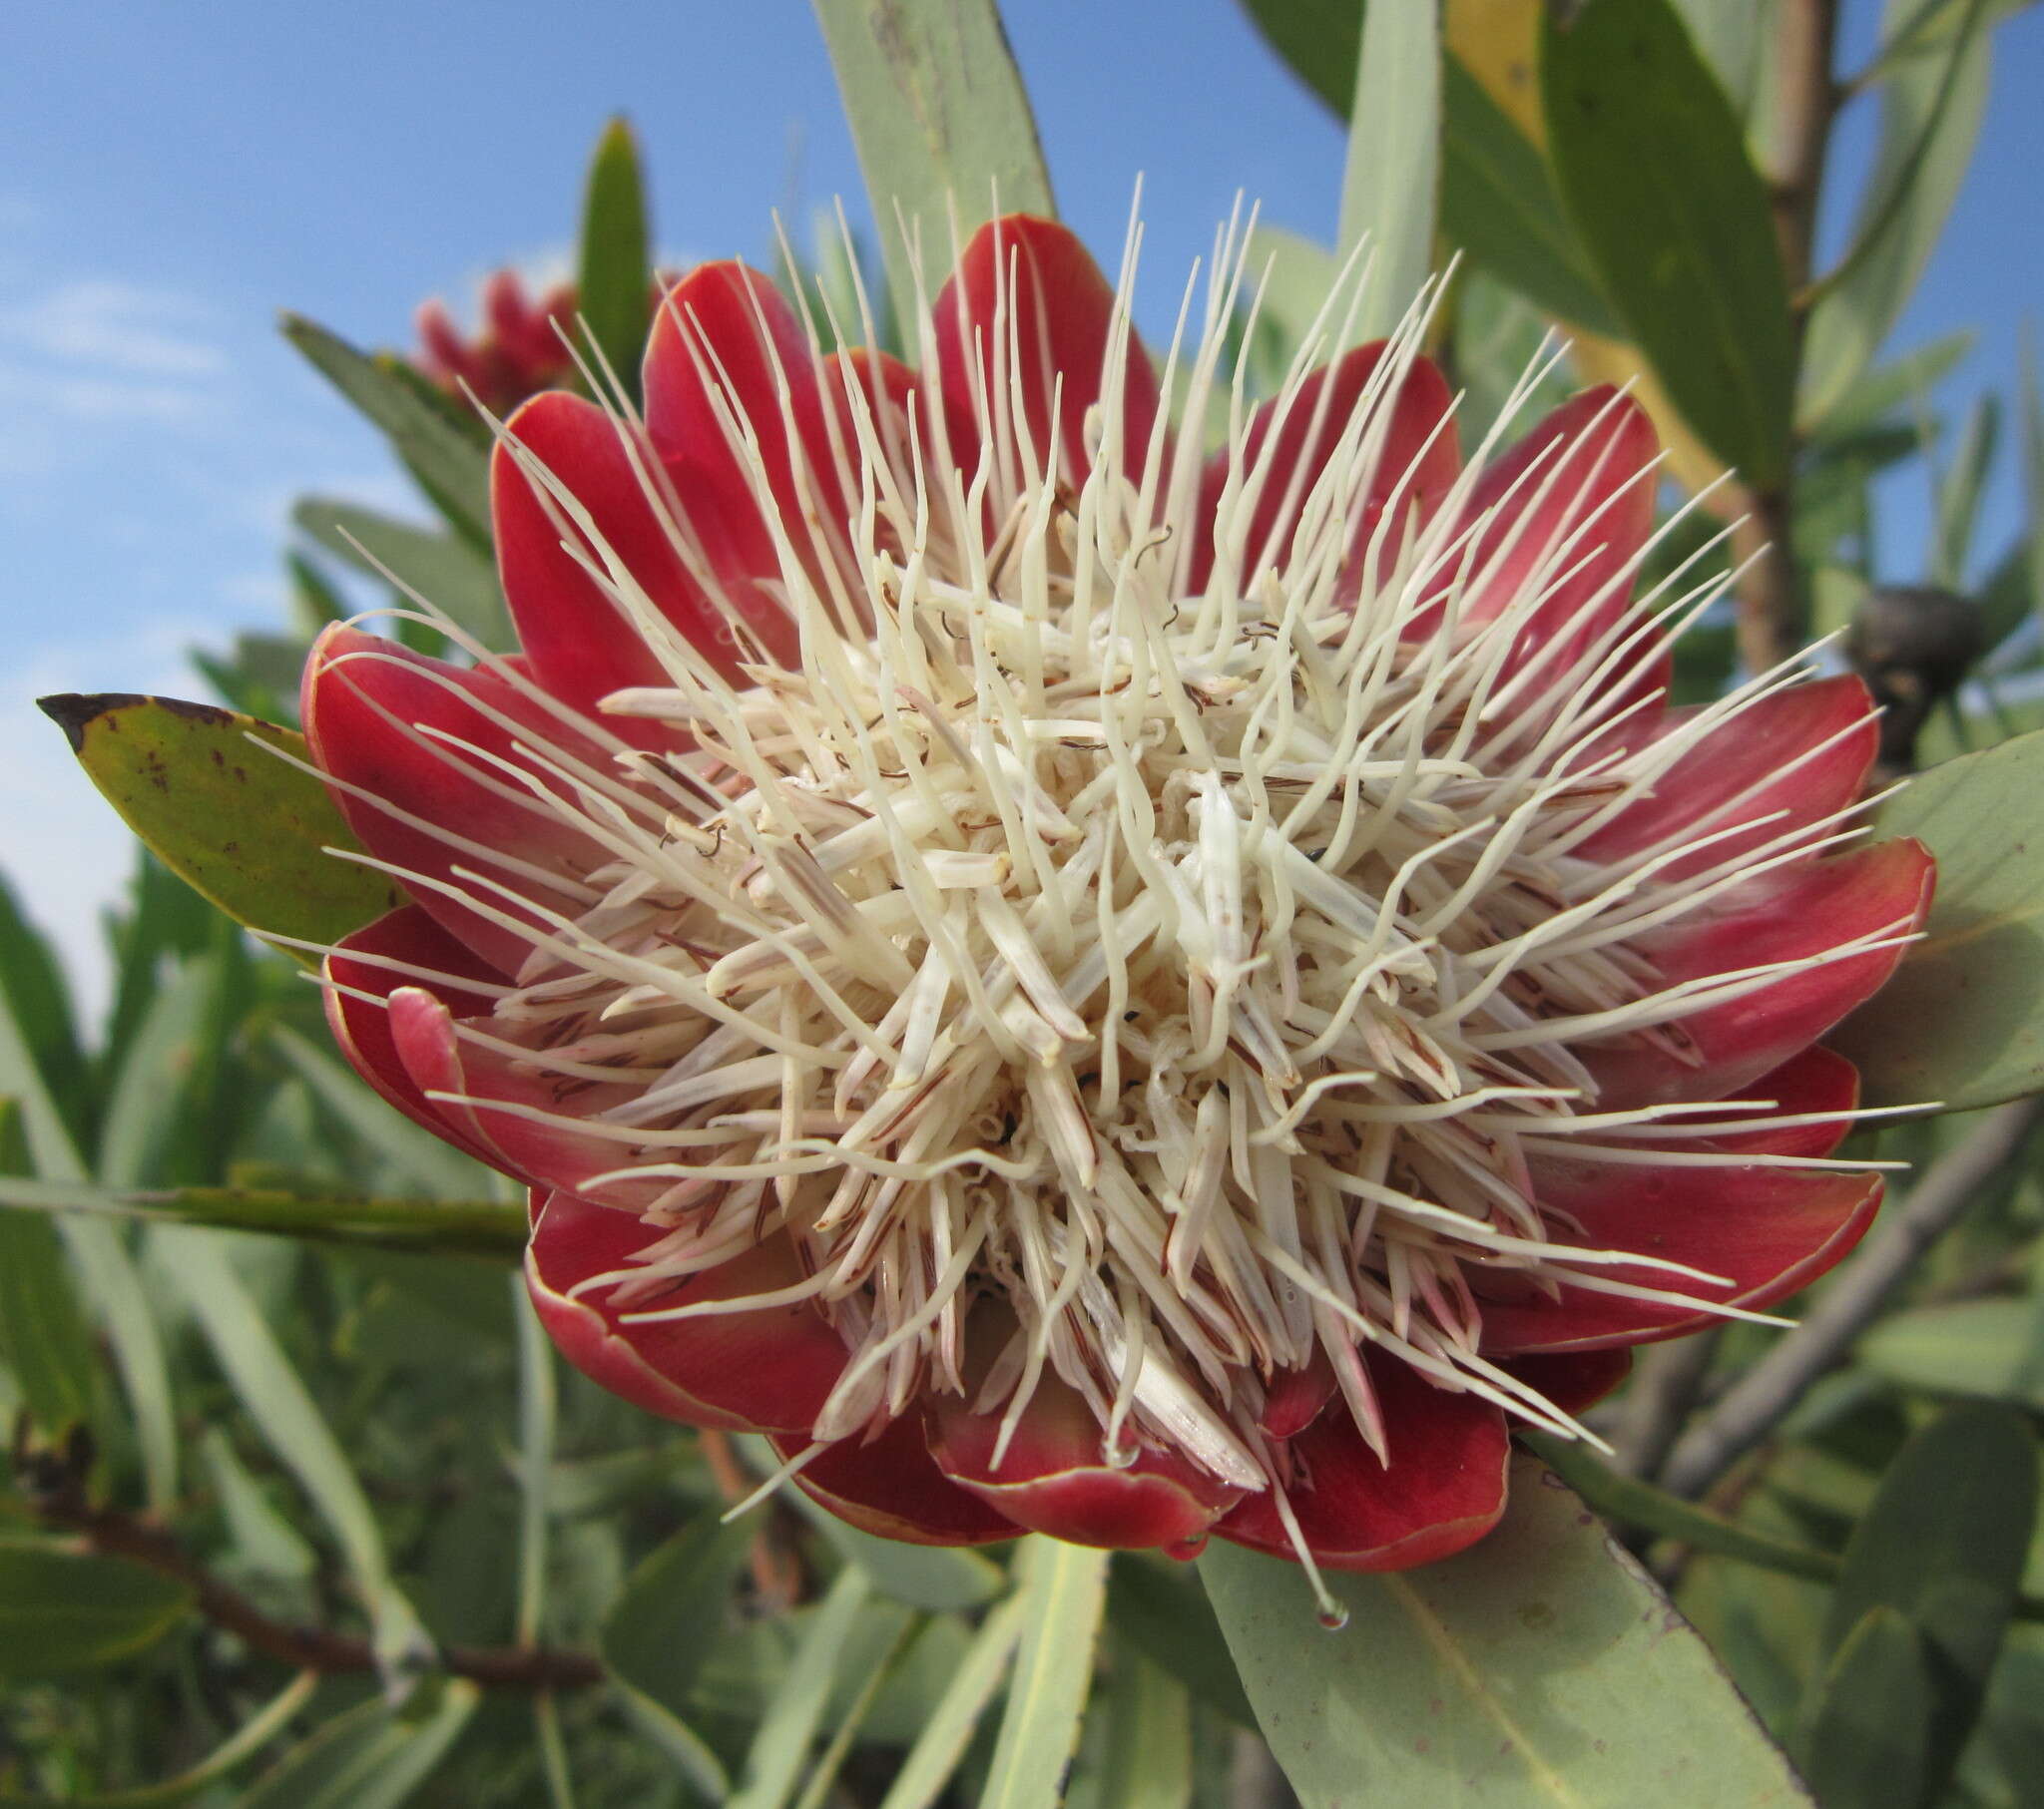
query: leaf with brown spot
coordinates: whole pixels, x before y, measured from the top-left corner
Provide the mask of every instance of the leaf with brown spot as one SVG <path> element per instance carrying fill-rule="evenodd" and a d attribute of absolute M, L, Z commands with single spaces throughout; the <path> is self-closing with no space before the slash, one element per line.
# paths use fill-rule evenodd
<path fill-rule="evenodd" d="M 325 851 L 360 849 L 319 779 L 265 750 L 306 758 L 305 739 L 295 731 L 213 705 L 168 698 L 114 694 L 45 696 L 40 705 L 64 729 L 89 776 L 137 834 L 170 869 L 245 927 L 319 944 L 331 943 L 405 900 L 383 875 Z"/>

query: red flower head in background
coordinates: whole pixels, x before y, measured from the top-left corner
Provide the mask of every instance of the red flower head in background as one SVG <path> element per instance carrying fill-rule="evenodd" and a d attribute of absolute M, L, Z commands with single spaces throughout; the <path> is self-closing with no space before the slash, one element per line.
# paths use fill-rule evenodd
<path fill-rule="evenodd" d="M 416 366 L 452 395 L 461 396 L 465 390 L 492 412 L 504 413 L 531 396 L 573 380 L 576 364 L 561 331 L 574 331 L 578 302 L 574 283 L 553 284 L 536 302 L 529 298 L 519 275 L 508 269 L 494 272 L 483 286 L 480 327 L 472 337 L 464 337 L 443 302 L 434 297 L 420 304 L 414 320 L 420 347 Z"/>
<path fill-rule="evenodd" d="M 768 1432 L 803 1490 L 859 1527 L 931 1544 L 994 1541 L 1031 1528 L 1083 1543 L 1192 1549 L 1209 1533 L 1327 1567 L 1392 1570 L 1455 1552 L 1499 1519 L 1512 1421 L 1556 1428 L 1624 1373 L 1626 1347 L 1753 1313 L 1828 1268 L 1869 1222 L 1879 1180 L 1824 1160 L 1850 1122 L 1857 1077 L 1816 1039 L 1881 984 L 1924 915 L 1933 875 L 1921 846 L 1854 839 L 1876 731 L 1859 681 L 1776 671 L 1705 706 L 1669 705 L 1667 642 L 1716 587 L 1636 584 L 1651 533 L 1656 445 L 1636 405 L 1596 390 L 1464 463 L 1442 376 L 1401 336 L 1295 369 L 1259 408 L 1217 370 L 1246 275 L 1232 245 L 1160 377 L 1115 290 L 1063 227 L 1019 217 L 982 227 L 925 317 L 915 370 L 876 352 L 823 355 L 788 301 L 739 263 L 698 267 L 667 295 L 645 363 L 643 421 L 560 393 L 527 402 L 503 432 L 493 476 L 499 562 L 523 651 L 463 669 L 336 627 L 310 660 L 303 714 L 314 755 L 361 839 L 416 901 L 351 936 L 327 963 L 335 1031 L 364 1075 L 406 1113 L 532 1187 L 531 1293 L 564 1352 L 611 1389 L 677 1421 Z M 1217 451 L 1185 423 L 1226 420 Z"/>

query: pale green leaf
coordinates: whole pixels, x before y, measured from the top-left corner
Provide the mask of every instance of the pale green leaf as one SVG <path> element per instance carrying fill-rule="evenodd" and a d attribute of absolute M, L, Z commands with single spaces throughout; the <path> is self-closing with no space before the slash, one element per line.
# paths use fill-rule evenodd
<path fill-rule="evenodd" d="M 783 1809 L 794 1793 L 838 1677 L 839 1664 L 872 1586 L 862 1571 L 849 1566 L 838 1575 L 800 1634 L 783 1681 L 767 1705 L 748 1753 L 738 1785 L 724 1809 Z"/>
<path fill-rule="evenodd" d="M 302 316 L 286 313 L 280 322 L 285 338 L 357 409 L 384 433 L 396 453 L 447 519 L 480 550 L 491 546 L 487 441 L 415 372 L 393 359 L 368 357 L 333 333 Z"/>
<path fill-rule="evenodd" d="M 1015 1593 L 990 1610 L 941 1695 L 935 1699 L 879 1809 L 930 1809 L 946 1788 L 999 1685 L 1020 1638 L 1029 1601 Z"/>
<path fill-rule="evenodd" d="M 1863 1336 L 1857 1348 L 1858 1360 L 1873 1372 L 1901 1386 L 1930 1393 L 1978 1396 L 2044 1410 L 2044 1318 L 2035 1299 L 1995 1297 L 1914 1308 L 1881 1319 Z"/>
<path fill-rule="evenodd" d="M 996 211 L 1051 216 L 1055 210 L 1032 111 L 1009 47 L 995 0 L 812 0 L 835 70 L 883 250 L 893 304 L 907 343 L 915 343 L 917 269 L 900 223 L 921 236 L 924 279 L 933 293 L 949 254 L 950 224 L 955 216 L 961 240 Z"/>
<path fill-rule="evenodd" d="M 360 1703 L 327 1723 L 265 1773 L 235 1809 L 396 1809 L 425 1783 L 453 1746 L 481 1702 L 482 1690 L 465 1679 L 452 1679 L 437 1687 L 424 1702 L 401 1714 L 380 1698 Z"/>
<path fill-rule="evenodd" d="M 85 1301 L 108 1335 L 132 1413 L 143 1463 L 147 1498 L 153 1510 L 168 1511 L 177 1494 L 178 1444 L 168 1366 L 155 1308 L 115 1227 L 90 1220 L 64 1219 L 56 1227 L 76 1267 Z M 83 1183 L 87 1173 L 85 1162 L 37 1065 L 10 998 L 0 997 L 0 1097 L 12 1100 L 20 1112 L 31 1160 L 38 1175 L 59 1183 Z"/>
<path fill-rule="evenodd" d="M 1071 1546 L 1037 1535 L 1023 1541 L 1014 1565 L 1024 1616 L 1020 1647 L 980 1809 L 1055 1809 L 1066 1767 L 1076 1748 L 1093 1670 L 1093 1654 L 1104 1609 L 1109 1553 Z"/>
<path fill-rule="evenodd" d="M 1079 1760 L 1066 1800 L 1067 1809 L 1188 1809 L 1193 1793 L 1192 1704 L 1188 1690 L 1174 1675 L 1136 1650 L 1116 1650 L 1096 1691 Z"/>
<path fill-rule="evenodd" d="M 2044 1089 L 2044 834 L 2036 826 L 2035 801 L 2044 787 L 2044 732 L 2032 732 L 1937 765 L 1917 777 L 1880 814 L 1882 835 L 1912 835 L 1926 842 L 1939 864 L 1936 896 L 1922 941 L 1911 947 L 1888 985 L 1826 1039 L 1858 1067 L 1866 1106 L 1938 1105 L 1953 1111 L 1985 1106 Z"/>
<path fill-rule="evenodd" d="M 1461 1808 L 1637 1809 L 1647 1803 L 1787 1806 L 1808 1800 L 1703 1642 L 1572 1494 L 1535 1459 L 1514 1462 L 1510 1508 L 1502 1525 L 1465 1554 L 1410 1573 L 1327 1578 L 1350 1619 L 1339 1633 L 1316 1625 L 1314 1597 L 1297 1566 L 1216 1542 L 1199 1562 L 1266 1734 L 1305 1808 L 1452 1800 Z"/>
<path fill-rule="evenodd" d="M 1901 409 L 1922 410 L 1937 384 L 1969 355 L 1979 336 L 1975 329 L 1957 329 L 1868 371 L 1818 420 L 1803 419 L 1798 426 L 1819 442 L 1844 439 L 1882 421 Z"/>
<path fill-rule="evenodd" d="M 299 499 L 292 509 L 292 522 L 317 544 L 365 575 L 409 590 L 444 613 L 471 636 L 493 651 L 507 650 L 516 644 L 493 562 L 471 544 L 443 529 L 428 528 L 397 520 L 344 500 L 312 496 Z"/>
<path fill-rule="evenodd" d="M 1963 591 L 1979 511 L 1999 437 L 2000 407 L 1997 397 L 1989 394 L 1978 397 L 1963 423 L 1949 461 L 1939 476 L 1936 493 L 1936 517 L 1929 582 L 1954 591 Z"/>
<path fill-rule="evenodd" d="M 353 1469 L 233 1264 L 228 1245 L 218 1233 L 163 1229 L 155 1232 L 158 1256 L 173 1276 L 241 1402 L 282 1464 L 297 1481 L 337 1541 L 372 1621 L 372 1638 L 379 1662 L 393 1676 L 429 1658 L 432 1644 L 391 1578 L 381 1532 Z"/>
<path fill-rule="evenodd" d="M 1369 6 L 1362 27 L 1340 205 L 1337 251 L 1344 258 L 1366 239 L 1370 269 L 1351 337 L 1358 342 L 1386 336 L 1410 307 L 1429 271 L 1437 213 L 1440 174 L 1441 68 L 1440 24 L 1437 0 L 1411 0 L 1406 4 Z"/>
<path fill-rule="evenodd" d="M 328 1046 L 314 1043 L 282 1024 L 271 1030 L 271 1046 L 306 1083 L 320 1102 L 389 1167 L 389 1172 L 402 1184 L 454 1200 L 473 1197 L 491 1184 L 491 1174 L 478 1161 L 403 1116 L 373 1092 Z M 522 1208 L 519 1240 L 523 1241 Z"/>
<path fill-rule="evenodd" d="M 1881 137 L 1852 233 L 1851 266 L 1841 280 L 1831 281 L 1809 313 L 1804 344 L 1800 411 L 1805 419 L 1821 420 L 1855 383 L 1895 325 L 1935 245 L 1969 165 L 1986 106 L 1992 50 L 1978 0 L 1969 0 L 1964 29 L 1950 33 L 1930 53 L 1900 61 L 1881 90 Z M 1909 16 L 1920 0 L 1889 0 L 1885 18 L 1890 31 Z"/>

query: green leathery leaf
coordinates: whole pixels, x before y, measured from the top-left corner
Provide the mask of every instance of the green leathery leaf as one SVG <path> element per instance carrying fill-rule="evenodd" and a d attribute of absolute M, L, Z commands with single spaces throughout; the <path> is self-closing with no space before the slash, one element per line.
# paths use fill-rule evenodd
<path fill-rule="evenodd" d="M 586 185 L 578 256 L 578 305 L 584 324 L 611 370 L 635 403 L 640 395 L 640 364 L 651 327 L 653 274 L 645 184 L 636 137 L 624 118 L 610 120 L 592 158 Z"/>
<path fill-rule="evenodd" d="M 151 1508 L 167 1513 L 176 1498 L 179 1445 L 168 1364 L 154 1304 L 116 1227 L 91 1219 L 58 1220 L 57 1229 L 75 1265 L 83 1301 L 106 1332 L 133 1416 Z M 88 1176 L 84 1156 L 34 1060 L 13 996 L 0 987 L 0 1096 L 13 1100 L 19 1110 L 29 1159 L 37 1176 L 61 1182 L 84 1182 Z"/>
<path fill-rule="evenodd" d="M 303 1670 L 199 1762 L 176 1775 L 154 1783 L 88 1794 L 68 1794 L 59 1800 L 0 1792 L 0 1809 L 168 1809 L 207 1794 L 278 1736 L 315 1693 L 322 1678 L 317 1671 Z"/>
<path fill-rule="evenodd" d="M 762 1716 L 735 1789 L 724 1809 L 782 1809 L 791 1799 L 837 1680 L 839 1665 L 872 1586 L 868 1578 L 854 1566 L 839 1572 L 797 1640 L 785 1675 Z"/>
<path fill-rule="evenodd" d="M 812 0 L 840 88 L 881 244 L 894 310 L 908 344 L 916 343 L 916 264 L 902 227 L 921 233 L 927 289 L 934 294 L 949 244 L 949 223 L 955 217 L 961 242 L 996 211 L 1051 216 L 1056 213 L 1033 114 L 994 0 Z"/>
<path fill-rule="evenodd" d="M 1968 169 L 1987 103 L 1992 46 L 1979 0 L 1969 0 L 1962 24 L 1926 53 L 1901 60 L 1881 88 L 1881 137 L 1851 236 L 1855 247 L 1849 269 L 1826 285 L 1809 312 L 1802 363 L 1801 408 L 1806 418 L 1819 419 L 1849 390 L 1892 330 L 1925 266 Z M 1889 0 L 1883 21 L 1890 34 L 1906 25 L 1919 0 Z"/>
<path fill-rule="evenodd" d="M 1842 1659 L 1849 1636 L 1871 1609 L 1890 1608 L 1923 1637 L 1931 1701 L 1922 1743 L 1923 1802 L 1940 1795 L 1978 1714 L 1992 1668 L 2014 1609 L 2038 1512 L 2037 1456 L 2024 1416 L 1999 1404 L 1975 1400 L 1952 1406 L 1907 1440 L 1884 1474 L 1877 1494 L 1847 1543 L 1825 1627 L 1825 1645 Z"/>
<path fill-rule="evenodd" d="M 59 1233 L 43 1215 L 0 1213 L 0 1363 L 12 1376 L 32 1422 L 46 1439 L 54 1443 L 73 1426 L 92 1422 L 98 1361 L 77 1297 L 72 1274 Z M 28 1165 L 28 1149 L 20 1103 L 0 1096 L 0 1187 L 11 1183 Z"/>
<path fill-rule="evenodd" d="M 1937 859 L 1937 891 L 1922 940 L 1912 946 L 1884 988 L 1825 1039 L 1859 1068 L 1865 1106 L 1937 1106 L 1950 1112 L 1985 1106 L 2044 1089 L 2044 828 L 2038 827 L 2034 802 L 2044 784 L 2044 731 L 2033 731 L 1932 767 L 1912 780 L 1880 813 L 1880 834 L 1916 836 Z"/>
<path fill-rule="evenodd" d="M 472 1255 L 514 1264 L 522 1260 L 527 1230 L 526 1207 L 513 1201 L 482 1198 L 406 1198 L 348 1194 L 310 1194 L 277 1189 L 199 1186 L 141 1189 L 0 1175 L 0 1207 L 25 1208 L 26 1213 L 0 1212 L 0 1225 L 31 1212 L 89 1214 L 169 1224 L 265 1233 L 353 1247 L 390 1248 L 407 1252 Z"/>
<path fill-rule="evenodd" d="M 408 587 L 492 651 L 505 651 L 516 646 L 507 609 L 492 560 L 449 531 L 403 522 L 341 499 L 309 495 L 293 504 L 292 522 L 314 542 L 366 576 Z"/>
<path fill-rule="evenodd" d="M 490 1171 L 470 1156 L 399 1114 L 364 1084 L 351 1068 L 334 1056 L 330 1047 L 317 1044 L 279 1024 L 272 1029 L 269 1045 L 310 1089 L 315 1098 L 355 1135 L 372 1148 L 407 1191 L 414 1189 L 451 1200 L 472 1199 L 491 1182 Z"/>
<path fill-rule="evenodd" d="M 83 1147 L 90 1142 L 92 1097 L 88 1064 L 78 1038 L 70 986 L 48 940 L 22 910 L 12 888 L 0 876 L 0 991 L 27 1044 L 27 1053 L 73 1142 Z"/>
<path fill-rule="evenodd" d="M 1191 1568 L 1149 1554 L 1130 1552 L 1119 1554 L 1110 1572 L 1108 1618 L 1117 1636 L 1141 1648 L 1151 1659 L 1173 1671 L 1207 1706 L 1246 1728 L 1256 1726 L 1255 1712 L 1242 1684 L 1212 1603 Z"/>
<path fill-rule="evenodd" d="M 1364 10 L 1357 0 L 1242 0 L 1243 6 L 1265 38 L 1307 88 L 1335 113 L 1345 119 L 1353 100 Z"/>
<path fill-rule="evenodd" d="M 1067 1764 L 1076 1749 L 1094 1667 L 1093 1656 L 1105 1602 L 1109 1553 L 1032 1535 L 1021 1544 L 1015 1564 L 1018 1597 L 1024 1603 L 1021 1640 L 980 1809 L 1056 1809 Z"/>
<path fill-rule="evenodd" d="M 791 1492 L 790 1503 L 847 1562 L 861 1567 L 876 1589 L 895 1600 L 931 1612 L 957 1611 L 981 1605 L 999 1593 L 1005 1581 L 1001 1568 L 981 1553 L 967 1548 L 912 1545 L 866 1533 L 835 1517 L 797 1492 Z"/>
<path fill-rule="evenodd" d="M 2034 334 L 2027 319 L 2019 340 L 2019 399 L 2028 526 L 2025 546 L 2021 556 L 2020 578 L 2027 581 L 2029 612 L 2044 611 L 2044 393 L 2040 393 Z"/>
<path fill-rule="evenodd" d="M 1020 1594 L 1010 1594 L 987 1613 L 942 1693 L 932 1703 L 879 1809 L 930 1809 L 949 1783 L 1001 1681 L 1020 1637 L 1027 1603 Z"/>
<path fill-rule="evenodd" d="M 1079 1761 L 1066 1800 L 1068 1809 L 1186 1809 L 1193 1797 L 1192 1697 L 1176 1676 L 1138 1651 L 1122 1649 L 1114 1651 L 1090 1713 Z"/>
<path fill-rule="evenodd" d="M 1326 1578 L 1350 1619 L 1339 1633 L 1317 1626 L 1313 1593 L 1298 1566 L 1216 1542 L 1198 1562 L 1267 1737 L 1304 1807 L 1453 1800 L 1467 1809 L 1553 1803 L 1575 1809 L 1635 1809 L 1642 1803 L 1806 1804 L 1808 1798 L 1703 1642 L 1573 1494 L 1535 1458 L 1513 1464 L 1510 1506 L 1501 1525 L 1466 1553 L 1413 1572 Z"/>
<path fill-rule="evenodd" d="M 1711 451 L 1762 487 L 1782 479 L 1788 466 L 1797 339 L 1765 185 L 1750 160 L 1740 119 L 1667 0 L 1589 0 L 1566 19 L 1547 13 L 1542 52 L 1543 103 L 1557 187 L 1602 289 L 1684 420 Z"/>
<path fill-rule="evenodd" d="M 1826 1809 L 1921 1809 L 1929 1802 L 1927 1748 L 1934 1703 L 1929 1657 L 1923 1638 L 1905 1615 L 1890 1606 L 1876 1605 L 1864 1614 L 1812 1685 L 1803 1713 L 1799 1748 L 1803 1773 Z"/>
<path fill-rule="evenodd" d="M 1918 409 L 1926 404 L 1935 386 L 1970 354 L 1979 337 L 1976 329 L 1959 329 L 1903 354 L 1867 372 L 1818 420 L 1802 419 L 1798 425 L 1818 443 L 1845 439 L 1903 409 Z"/>
<path fill-rule="evenodd" d="M 166 1633 L 191 1609 L 195 1592 L 189 1583 L 127 1559 L 69 1551 L 54 1546 L 0 1541 L 0 1678 L 36 1677 L 105 1666 L 147 1648 Z"/>
<path fill-rule="evenodd" d="M 401 1712 L 380 1698 L 361 1702 L 326 1723 L 264 1773 L 237 1803 L 235 1809 L 395 1809 L 425 1783 L 460 1735 L 482 1701 L 482 1689 L 466 1679 L 450 1679 Z"/>
<path fill-rule="evenodd" d="M 1368 240 L 1369 276 L 1354 319 L 1353 337 L 1359 342 L 1387 336 L 1411 305 L 1428 273 L 1438 213 L 1441 148 L 1441 50 L 1438 0 L 1415 0 L 1412 4 L 1368 7 L 1362 25 L 1339 214 L 1337 253 L 1345 258 L 1361 241 Z"/>
<path fill-rule="evenodd" d="M 1860 1363 L 1897 1385 L 1929 1393 L 1976 1396 L 2044 1410 L 2044 1318 L 2035 1299 L 1995 1297 L 1922 1306 L 1885 1317 L 1864 1334 L 1855 1350 Z"/>
<path fill-rule="evenodd" d="M 1600 1462 L 1580 1441 L 1521 1430 L 1517 1437 L 1592 1507 L 1610 1519 L 1693 1547 L 1791 1575 L 1827 1582 L 1836 1578 L 1840 1563 L 1833 1554 L 1813 1547 L 1799 1546 L 1753 1530 Z"/>
<path fill-rule="evenodd" d="M 1999 437 L 2000 407 L 1997 397 L 1989 393 L 1976 398 L 1962 425 L 1950 459 L 1936 485 L 1936 524 L 1929 582 L 1954 591 L 1963 590 L 1980 506 Z"/>
<path fill-rule="evenodd" d="M 244 926 L 318 944 L 332 943 L 405 901 L 397 888 L 380 873 L 324 853 L 324 848 L 360 849 L 320 780 L 252 744 L 252 740 L 304 760 L 306 742 L 294 731 L 207 704 L 131 694 L 45 696 L 40 705 L 64 729 L 82 766 L 134 831 L 174 873 Z"/>
<path fill-rule="evenodd" d="M 1442 69 L 1444 136 L 1440 210 L 1445 227 L 1474 260 L 1546 312 L 1604 337 L 1616 336 L 1620 330 L 1564 215 L 1543 157 L 1457 59 L 1446 57 Z"/>
<path fill-rule="evenodd" d="M 1442 57 L 1440 217 L 1442 231 L 1471 257 L 1542 308 L 1585 329 L 1609 335 L 1618 330 L 1557 198 L 1543 155 L 1453 54 Z M 1365 10 L 1353 0 L 1244 0 L 1246 9 L 1271 45 L 1317 97 L 1345 119 L 1352 109 Z"/>
<path fill-rule="evenodd" d="M 155 1231 L 156 1255 L 175 1280 L 239 1400 L 286 1470 L 290 1472 L 334 1536 L 372 1622 L 372 1644 L 385 1676 L 393 1680 L 422 1665 L 431 1655 L 431 1641 L 392 1580 L 383 1536 L 355 1471 L 234 1265 L 226 1238 L 211 1232 L 165 1227 Z"/>
<path fill-rule="evenodd" d="M 491 546 L 487 432 L 478 432 L 418 373 L 394 358 L 367 356 L 340 337 L 302 316 L 285 312 L 280 323 L 285 337 L 352 405 L 384 433 L 397 455 L 450 524 L 481 550 Z"/>
<path fill-rule="evenodd" d="M 672 1717 L 681 1718 L 689 1711 L 691 1687 L 728 1612 L 729 1600 L 753 1539 L 753 1529 L 743 1523 L 723 1524 L 721 1508 L 709 1510 L 690 1522 L 637 1565 L 599 1630 L 597 1646 L 612 1675 Z M 689 1629 L 689 1637 L 677 1637 L 677 1629 Z"/>

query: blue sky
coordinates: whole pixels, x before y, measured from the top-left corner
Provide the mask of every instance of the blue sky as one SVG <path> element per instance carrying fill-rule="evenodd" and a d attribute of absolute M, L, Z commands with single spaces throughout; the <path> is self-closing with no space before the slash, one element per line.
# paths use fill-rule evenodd
<path fill-rule="evenodd" d="M 542 263 L 567 248 L 585 157 L 606 117 L 623 110 L 641 133 L 667 258 L 766 251 L 769 213 L 861 194 L 826 58 L 804 1 L 620 0 L 575 12 L 516 1 L 211 1 L 198 7 L 78 0 L 12 22 L 0 80 L 0 613 L 13 653 L 0 693 L 0 863 L 71 954 L 86 960 L 97 908 L 127 873 L 126 842 L 30 699 L 46 689 L 201 691 L 184 651 L 277 619 L 284 512 L 295 493 L 343 493 L 401 512 L 411 506 L 374 440 L 276 338 L 274 311 L 289 305 L 363 342 L 404 342 L 415 302 L 437 291 L 466 313 L 479 276 L 497 262 Z M 1185 268 L 1241 190 L 1278 223 L 1325 238 L 1336 209 L 1342 140 L 1336 126 L 1276 62 L 1228 0 L 1008 0 L 1009 29 L 1037 107 L 1063 215 L 1098 247 L 1118 247 L 1133 183 L 1143 174 L 1153 278 Z M 1983 337 L 1952 393 L 2012 385 L 2018 324 L 2044 290 L 2036 173 L 2044 164 L 2044 14 L 2003 27 L 1982 150 L 1930 272 L 1893 343 L 1899 349 L 1970 322 Z M 1898 495 L 1887 553 L 1903 579 L 1920 540 L 1920 504 Z M 2012 533 L 2019 508 L 2007 458 L 1990 505 L 1989 542 Z M 1844 175 L 1863 164 L 1865 133 L 1847 132 L 1839 152 Z M 1870 38 L 1870 9 L 1848 10 L 1848 49 Z"/>

